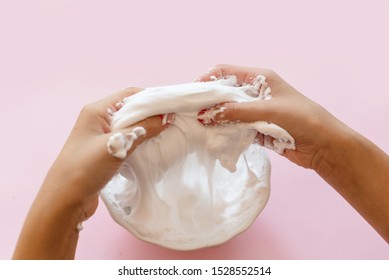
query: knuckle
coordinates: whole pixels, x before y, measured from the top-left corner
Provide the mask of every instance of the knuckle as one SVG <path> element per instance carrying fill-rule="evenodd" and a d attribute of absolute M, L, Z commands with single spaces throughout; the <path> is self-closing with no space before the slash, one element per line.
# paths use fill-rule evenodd
<path fill-rule="evenodd" d="M 131 86 L 127 87 L 126 86 L 123 90 L 123 92 L 128 93 L 126 94 L 130 95 L 134 94 L 142 90 L 142 88 Z"/>
<path fill-rule="evenodd" d="M 223 69 L 229 66 L 226 64 L 218 64 L 213 68 L 218 69 Z"/>
<path fill-rule="evenodd" d="M 124 89 L 124 90 L 129 91 L 134 91 L 138 88 L 137 87 L 133 86 L 126 86 Z"/>
<path fill-rule="evenodd" d="M 130 87 L 126 87 L 121 91 L 119 93 L 120 97 L 124 98 L 125 97 L 133 95 L 143 90 L 142 88 L 138 87 L 128 86 Z"/>
<path fill-rule="evenodd" d="M 97 112 L 98 111 L 96 107 L 96 103 L 91 103 L 84 105 L 84 106 L 81 111 L 82 114 L 93 114 Z"/>
<path fill-rule="evenodd" d="M 265 68 L 264 70 L 263 68 L 263 73 L 265 77 L 274 78 L 276 75 L 275 71 L 271 69 L 267 68 Z"/>
<path fill-rule="evenodd" d="M 229 69 L 233 68 L 233 66 L 228 64 L 217 64 L 216 66 L 212 68 L 214 74 L 215 73 L 216 73 L 222 76 L 224 76 L 225 73 L 227 69 Z"/>
<path fill-rule="evenodd" d="M 207 76 L 213 75 L 217 75 L 218 76 L 222 69 L 220 66 L 221 65 L 215 65 L 217 66 L 213 66 L 208 69 L 205 74 Z"/>

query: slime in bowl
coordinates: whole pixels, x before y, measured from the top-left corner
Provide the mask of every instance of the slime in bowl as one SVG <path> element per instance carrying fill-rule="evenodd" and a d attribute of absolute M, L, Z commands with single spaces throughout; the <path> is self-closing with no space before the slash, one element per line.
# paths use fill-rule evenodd
<path fill-rule="evenodd" d="M 101 195 L 113 219 L 140 239 L 165 247 L 178 250 L 191 250 L 223 243 L 249 227 L 268 202 L 270 190 L 270 162 L 264 149 L 253 142 L 258 132 L 272 136 L 274 141 L 265 143 L 267 147 L 281 153 L 286 149 L 294 149 L 294 140 L 285 130 L 273 124 L 262 121 L 251 123 L 235 123 L 216 126 L 204 126 L 198 120 L 198 111 L 226 102 L 245 102 L 270 98 L 270 90 L 263 76 L 259 76 L 250 84 L 237 86 L 236 77 L 231 76 L 217 80 L 162 87 L 148 88 L 123 100 L 124 106 L 112 116 L 112 131 L 124 128 L 150 116 L 174 112 L 176 116 L 174 123 L 159 135 L 141 144 L 130 156 L 126 157 L 126 153 L 136 138 L 148 132 L 138 126 L 128 135 L 117 133 L 110 138 L 108 149 L 111 154 L 125 159 L 117 174 L 102 191 Z M 220 106 L 203 117 L 212 119 L 216 113 L 222 113 L 224 107 Z"/>

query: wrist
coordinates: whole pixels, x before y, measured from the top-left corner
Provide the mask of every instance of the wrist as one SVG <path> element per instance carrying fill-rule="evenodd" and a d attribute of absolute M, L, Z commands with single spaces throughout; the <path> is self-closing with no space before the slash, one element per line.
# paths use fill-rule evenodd
<path fill-rule="evenodd" d="M 85 206 L 86 202 L 74 195 L 73 195 L 57 185 L 50 185 L 44 182 L 34 202 L 31 210 L 38 214 L 42 213 L 47 223 L 49 223 L 53 226 L 64 227 L 71 229 L 77 229 L 77 225 L 87 219 L 87 216 L 85 212 Z"/>
<path fill-rule="evenodd" d="M 389 209 L 388 205 L 389 189 L 388 191 L 389 179 L 386 172 L 389 170 L 389 156 L 383 151 L 369 140 L 351 129 L 347 129 L 333 141 L 327 150 L 323 155 L 323 158 L 315 171 L 336 190 L 357 211 L 364 217 L 387 242 L 389 242 Z"/>
<path fill-rule="evenodd" d="M 78 216 L 79 217 L 77 223 L 84 221 L 94 214 L 97 207 L 99 193 L 89 191 L 87 184 L 89 183 L 84 178 L 84 176 L 80 176 L 73 174 L 65 178 L 59 178 L 55 175 L 53 176 L 49 174 L 45 180 L 37 197 L 37 199 L 43 200 L 43 204 L 49 204 L 56 208 L 58 212 L 62 212 Z"/>
<path fill-rule="evenodd" d="M 355 161 L 354 156 L 360 150 L 361 140 L 357 133 L 342 123 L 339 122 L 332 125 L 332 130 L 324 133 L 326 138 L 325 143 L 322 148 L 315 157 L 313 168 L 319 175 L 331 185 L 335 184 L 345 176 L 347 172 Z"/>
<path fill-rule="evenodd" d="M 365 153 L 368 148 L 370 141 L 345 125 L 341 124 L 342 126 L 335 133 L 331 135 L 331 139 L 325 149 L 322 153 L 322 157 L 314 170 L 343 196 L 346 188 L 348 193 L 352 190 L 352 186 L 358 185 L 360 182 L 360 178 L 356 175 L 359 173 L 363 173 L 368 167 L 368 163 L 363 160 L 365 157 Z"/>

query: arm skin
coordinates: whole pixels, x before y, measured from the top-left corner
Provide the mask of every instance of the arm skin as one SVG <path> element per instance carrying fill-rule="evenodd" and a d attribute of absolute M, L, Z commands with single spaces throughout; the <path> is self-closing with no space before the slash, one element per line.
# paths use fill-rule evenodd
<path fill-rule="evenodd" d="M 110 107 L 113 112 L 118 109 L 115 104 L 126 97 L 141 90 L 134 88 L 128 88 L 102 100 L 84 107 L 71 133 L 60 154 L 49 171 L 27 217 L 14 252 L 13 259 L 74 259 L 79 234 L 78 225 L 93 215 L 97 207 L 99 192 L 113 176 L 123 161 L 108 154 L 107 149 L 107 142 L 112 133 L 110 129 L 110 118 L 106 110 Z M 136 126 L 142 126 L 147 130 L 147 135 L 135 141 L 133 146 L 128 153 L 129 154 L 143 141 L 156 135 L 169 125 L 162 126 L 160 116 L 148 118 L 120 132 L 129 132 Z"/>
<path fill-rule="evenodd" d="M 273 99 L 243 103 L 231 103 L 223 104 L 227 109 L 222 113 L 216 116 L 216 121 L 234 121 L 251 122 L 260 120 L 275 123 L 288 131 L 294 138 L 296 142 L 296 150 L 286 150 L 283 156 L 300 166 L 314 170 L 319 175 L 351 204 L 389 244 L 389 156 L 373 143 L 344 124 L 319 105 L 310 100 L 288 84 L 284 80 L 271 70 L 225 65 L 220 65 L 211 69 L 198 80 L 207 82 L 213 76 L 219 77 L 229 75 L 236 75 L 240 83 L 249 83 L 258 75 L 264 75 L 272 91 Z M 260 143 L 267 136 L 258 135 Z"/>
<path fill-rule="evenodd" d="M 240 120 L 246 122 L 265 120 L 275 123 L 286 129 L 296 140 L 296 150 L 286 150 L 282 156 L 303 167 L 313 169 L 340 193 L 377 231 L 389 243 L 389 157 L 371 142 L 342 123 L 320 106 L 299 93 L 271 70 L 220 65 L 199 79 L 207 82 L 212 76 L 236 75 L 241 83 L 248 83 L 259 74 L 265 75 L 274 95 L 271 100 L 234 104 L 223 104 L 228 109 L 218 116 L 216 120 Z M 108 138 L 112 135 L 106 109 L 118 110 L 114 104 L 126 97 L 139 91 L 139 89 L 129 88 L 100 101 L 84 107 L 63 149 L 48 173 L 26 219 L 13 256 L 14 259 L 74 259 L 79 232 L 76 225 L 92 216 L 97 207 L 99 192 L 117 171 L 122 161 L 109 155 L 106 149 Z M 153 117 L 136 124 L 145 127 L 148 132 L 145 138 L 136 141 L 129 154 L 144 140 L 156 135 L 169 125 L 162 127 L 160 117 Z M 263 135 L 259 135 L 259 139 L 263 139 Z M 133 126 L 126 131 L 131 131 Z"/>

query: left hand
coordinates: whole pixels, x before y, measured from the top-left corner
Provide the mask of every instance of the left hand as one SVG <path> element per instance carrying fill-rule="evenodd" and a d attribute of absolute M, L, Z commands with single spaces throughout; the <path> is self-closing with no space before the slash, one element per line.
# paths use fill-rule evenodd
<path fill-rule="evenodd" d="M 127 88 L 104 99 L 94 103 L 85 106 L 82 110 L 67 141 L 58 157 L 49 172 L 42 187 L 46 194 L 51 194 L 56 197 L 50 197 L 56 201 L 60 202 L 66 200 L 81 206 L 85 215 L 85 218 L 89 218 L 96 210 L 98 202 L 98 196 L 100 191 L 116 173 L 123 160 L 114 157 L 107 152 L 107 143 L 109 138 L 113 133 L 110 128 L 110 117 L 107 110 L 108 108 L 114 112 L 118 110 L 116 104 L 126 97 L 141 91 L 139 88 Z M 154 116 L 139 122 L 119 132 L 126 134 L 131 131 L 134 127 L 141 126 L 145 128 L 147 132 L 145 136 L 139 137 L 128 152 L 127 155 L 131 154 L 134 149 L 145 140 L 155 136 L 161 132 L 167 126 L 163 126 L 159 116 Z"/>

